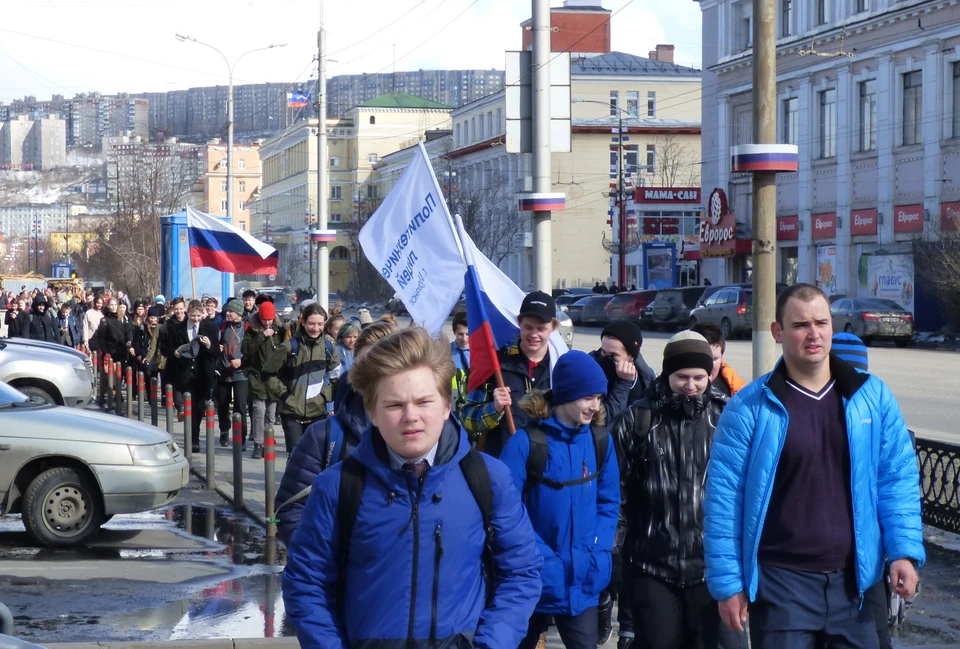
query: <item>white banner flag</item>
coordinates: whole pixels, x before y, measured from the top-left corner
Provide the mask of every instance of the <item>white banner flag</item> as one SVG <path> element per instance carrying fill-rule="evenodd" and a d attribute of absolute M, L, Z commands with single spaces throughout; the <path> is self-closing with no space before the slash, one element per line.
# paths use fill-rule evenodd
<path fill-rule="evenodd" d="M 367 258 L 395 290 L 414 320 L 433 335 L 438 335 L 464 288 L 465 267 L 449 214 L 424 146 L 421 142 L 409 165 L 377 210 L 360 231 L 359 238 L 362 249 Z"/>

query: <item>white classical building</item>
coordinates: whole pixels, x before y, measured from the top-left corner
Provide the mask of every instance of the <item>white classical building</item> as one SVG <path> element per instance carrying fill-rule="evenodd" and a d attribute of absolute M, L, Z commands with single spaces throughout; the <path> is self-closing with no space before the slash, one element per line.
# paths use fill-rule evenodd
<path fill-rule="evenodd" d="M 907 308 L 936 319 L 936 307 L 914 280 L 912 240 L 939 237 L 957 230 L 960 209 L 960 9 L 956 2 L 932 0 L 777 0 L 777 141 L 799 146 L 799 172 L 778 176 L 778 280 L 817 282 L 832 295 L 894 298 Z M 752 142 L 752 4 L 750 0 L 699 0 L 703 18 L 703 189 L 706 197 L 714 187 L 723 189 L 742 229 L 749 233 L 753 223 L 750 175 L 730 173 L 730 147 Z M 715 283 L 744 280 L 749 274 L 749 257 L 741 256 L 703 262 L 703 274 Z"/>

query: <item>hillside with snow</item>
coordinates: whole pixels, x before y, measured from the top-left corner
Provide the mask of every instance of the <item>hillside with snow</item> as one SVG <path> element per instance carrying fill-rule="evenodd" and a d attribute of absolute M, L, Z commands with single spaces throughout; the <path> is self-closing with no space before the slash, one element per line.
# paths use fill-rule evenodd
<path fill-rule="evenodd" d="M 67 159 L 70 166 L 49 170 L 0 170 L 0 206 L 10 206 L 24 203 L 43 204 L 55 203 L 68 196 L 77 194 L 84 183 L 101 176 L 103 159 L 99 154 L 92 154 L 81 151 L 69 151 Z"/>

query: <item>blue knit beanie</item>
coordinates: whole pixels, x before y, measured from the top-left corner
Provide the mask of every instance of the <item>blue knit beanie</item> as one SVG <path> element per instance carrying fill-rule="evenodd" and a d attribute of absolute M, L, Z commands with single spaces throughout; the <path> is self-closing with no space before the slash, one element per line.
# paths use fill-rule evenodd
<path fill-rule="evenodd" d="M 553 405 L 569 403 L 591 395 L 606 395 L 608 390 L 607 379 L 601 367 L 591 356 L 581 351 L 572 350 L 565 353 L 557 360 L 552 376 L 552 386 L 551 401 Z"/>
<path fill-rule="evenodd" d="M 857 336 L 851 333 L 841 332 L 834 334 L 832 341 L 831 351 L 835 354 L 842 360 L 852 365 L 858 370 L 862 372 L 868 372 L 868 353 L 867 348 L 863 341 Z"/>

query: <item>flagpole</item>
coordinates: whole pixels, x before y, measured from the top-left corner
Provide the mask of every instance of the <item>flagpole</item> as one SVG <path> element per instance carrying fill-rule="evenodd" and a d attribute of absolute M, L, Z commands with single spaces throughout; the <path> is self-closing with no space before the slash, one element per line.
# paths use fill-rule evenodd
<path fill-rule="evenodd" d="M 455 221 L 455 227 L 453 228 L 455 239 L 458 243 L 465 262 L 468 266 L 473 265 L 473 261 L 472 252 L 465 245 L 460 234 L 463 230 L 463 223 L 459 214 L 454 217 Z M 511 436 L 515 434 L 516 428 L 512 413 L 510 406 L 506 406 L 503 412 L 505 422 L 508 430 Z M 499 364 L 493 369 L 493 377 L 496 387 L 502 389 L 506 389 Z M 477 446 L 478 451 L 483 451 L 486 439 L 487 431 L 482 431 Z M 495 355 L 497 351 L 494 347 L 493 351 Z"/>
<path fill-rule="evenodd" d="M 192 293 L 193 299 L 197 299 L 196 291 L 196 287 L 195 268 L 191 265 L 191 279 Z"/>

